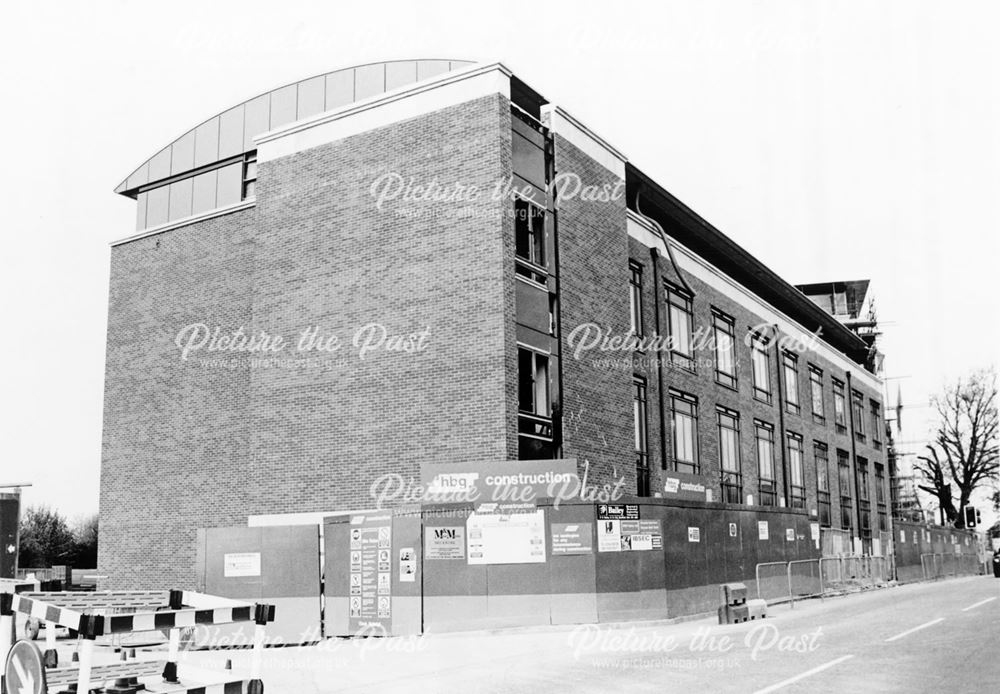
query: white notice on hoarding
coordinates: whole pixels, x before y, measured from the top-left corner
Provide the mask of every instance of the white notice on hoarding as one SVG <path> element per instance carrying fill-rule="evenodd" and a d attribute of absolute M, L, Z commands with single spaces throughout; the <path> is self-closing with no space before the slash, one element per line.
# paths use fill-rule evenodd
<path fill-rule="evenodd" d="M 540 509 L 533 512 L 509 513 L 472 513 L 467 521 L 468 564 L 499 564 L 544 563 L 546 558 L 545 541 L 544 511 Z"/>
<path fill-rule="evenodd" d="M 758 530 L 759 540 L 769 540 L 769 527 L 767 521 L 758 521 Z"/>
<path fill-rule="evenodd" d="M 598 552 L 618 552 L 622 551 L 622 546 L 621 521 L 617 520 L 597 520 Z"/>
<path fill-rule="evenodd" d="M 261 575 L 261 557 L 260 553 L 233 553 L 224 555 L 224 577 L 257 577 Z"/>

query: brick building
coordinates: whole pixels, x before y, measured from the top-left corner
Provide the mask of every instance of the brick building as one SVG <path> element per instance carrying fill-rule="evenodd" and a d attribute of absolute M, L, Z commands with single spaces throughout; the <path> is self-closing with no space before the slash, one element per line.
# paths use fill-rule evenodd
<path fill-rule="evenodd" d="M 112 246 L 101 488 L 101 568 L 112 586 L 140 587 L 191 584 L 197 528 L 245 524 L 251 516 L 335 512 L 369 507 L 372 482 L 389 471 L 419 478 L 420 463 L 574 457 L 598 484 L 624 478 L 628 493 L 669 503 L 678 488 L 702 489 L 708 508 L 786 507 L 826 527 L 849 529 L 859 548 L 878 553 L 879 530 L 889 530 L 880 380 L 868 370 L 870 346 L 632 165 L 626 156 L 500 65 L 430 60 L 377 63 L 325 74 L 271 91 L 205 121 L 150 158 L 116 189 L 137 202 L 137 230 Z"/>

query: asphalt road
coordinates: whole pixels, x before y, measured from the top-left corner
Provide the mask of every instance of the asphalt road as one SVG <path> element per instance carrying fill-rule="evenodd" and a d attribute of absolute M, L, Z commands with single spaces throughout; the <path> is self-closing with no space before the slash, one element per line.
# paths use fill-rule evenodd
<path fill-rule="evenodd" d="M 774 608 L 765 621 L 722 626 L 709 619 L 679 624 L 652 624 L 540 629 L 510 632 L 433 635 L 411 639 L 332 640 L 316 648 L 268 649 L 263 680 L 269 694 L 307 694 L 322 692 L 592 692 L 601 694 L 630 692 L 939 692 L 1000 692 L 1000 579 L 973 577 L 897 587 Z M 189 654 L 192 663 L 212 664 L 219 654 Z M 245 653 L 227 652 L 238 669 Z"/>

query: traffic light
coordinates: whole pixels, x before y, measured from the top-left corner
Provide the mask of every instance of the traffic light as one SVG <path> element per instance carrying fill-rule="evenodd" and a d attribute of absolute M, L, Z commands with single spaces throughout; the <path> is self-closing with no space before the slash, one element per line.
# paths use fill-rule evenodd
<path fill-rule="evenodd" d="M 964 508 L 965 518 L 965 528 L 970 529 L 976 527 L 981 517 L 977 508 L 969 506 Z"/>

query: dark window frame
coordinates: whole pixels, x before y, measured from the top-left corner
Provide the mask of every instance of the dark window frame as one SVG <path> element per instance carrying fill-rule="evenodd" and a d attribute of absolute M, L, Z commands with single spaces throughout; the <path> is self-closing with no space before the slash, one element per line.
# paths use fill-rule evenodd
<path fill-rule="evenodd" d="M 789 475 L 789 507 L 794 508 L 805 508 L 805 476 L 803 436 L 794 432 L 786 432 L 786 448 L 788 453 Z M 798 485 L 794 481 L 796 471 L 798 478 Z"/>
<path fill-rule="evenodd" d="M 837 432 L 842 434 L 847 432 L 847 414 L 846 387 L 845 383 L 835 378 L 831 380 L 834 399 L 834 419 Z"/>
<path fill-rule="evenodd" d="M 825 408 L 823 380 L 823 370 L 812 364 L 808 365 L 810 385 L 810 404 L 813 421 L 819 424 L 825 424 L 826 419 L 825 414 Z M 818 399 L 819 411 L 817 411 L 817 393 Z"/>
<path fill-rule="evenodd" d="M 740 421 L 739 413 L 717 405 L 717 424 L 719 440 L 719 461 L 723 502 L 738 504 L 742 503 L 743 487 Z M 724 453 L 723 438 L 726 432 L 731 432 L 735 437 L 734 453 L 736 457 L 734 467 L 727 468 Z"/>
<path fill-rule="evenodd" d="M 841 528 L 847 530 L 853 531 L 853 496 L 850 477 L 851 472 L 850 467 L 850 456 L 848 452 L 841 449 L 837 449 L 838 481 L 838 485 L 840 497 L 841 515 Z"/>
<path fill-rule="evenodd" d="M 832 527 L 831 504 L 831 492 L 829 472 L 829 447 L 824 442 L 814 441 L 813 452 L 816 471 L 817 489 L 817 498 L 819 517 L 821 527 Z"/>
<path fill-rule="evenodd" d="M 776 479 L 777 475 L 774 438 L 775 430 L 772 424 L 758 420 L 754 420 L 755 434 L 755 453 L 757 460 L 757 467 L 760 499 L 760 506 L 777 506 L 777 486 Z M 765 443 L 769 452 L 770 477 L 765 477 L 763 467 L 763 460 L 761 456 L 761 442 Z"/>
<path fill-rule="evenodd" d="M 869 414 L 872 431 L 871 436 L 873 446 L 876 450 L 880 450 L 882 445 L 882 440 L 881 431 L 882 427 L 881 406 L 879 402 L 873 399 L 869 399 Z"/>
<path fill-rule="evenodd" d="M 693 474 L 700 474 L 700 451 L 698 429 L 698 398 L 692 395 L 671 389 L 669 393 L 670 400 L 672 457 L 673 470 Z M 688 417 L 692 420 L 692 447 L 693 461 L 683 461 L 678 458 L 677 416 Z"/>
<path fill-rule="evenodd" d="M 713 307 L 712 312 L 712 321 L 713 335 L 715 342 L 715 379 L 718 384 L 734 390 L 738 390 L 738 379 L 735 349 L 736 344 L 735 319 L 727 314 Z M 719 338 L 720 332 L 728 337 L 730 346 L 729 357 L 732 373 L 722 371 L 720 359 L 720 342 Z"/>
<path fill-rule="evenodd" d="M 546 215 L 544 208 L 521 196 L 514 196 L 515 269 L 518 277 L 544 287 L 547 286 L 548 271 L 546 246 L 547 242 Z M 527 256 L 521 252 L 521 231 L 527 229 Z M 539 219 L 540 227 L 534 226 Z"/>
<path fill-rule="evenodd" d="M 633 374 L 633 413 L 636 454 L 637 496 L 650 496 L 649 442 L 648 419 L 647 384 L 646 379 L 639 375 Z"/>
<path fill-rule="evenodd" d="M 862 442 L 866 441 L 865 421 L 864 394 L 857 390 L 851 390 L 851 405 L 855 439 Z"/>
<path fill-rule="evenodd" d="M 241 201 L 255 199 L 256 195 L 255 191 L 258 174 L 258 166 L 257 153 L 255 150 L 244 154 L 242 173 L 241 186 Z"/>
<path fill-rule="evenodd" d="M 790 414 L 800 415 L 801 411 L 798 372 L 798 356 L 788 350 L 783 350 L 781 361 L 784 391 L 785 411 Z M 789 396 L 794 395 L 794 400 Z M 794 380 L 794 387 L 791 385 Z M 793 378 L 789 378 L 790 373 Z"/>
<path fill-rule="evenodd" d="M 680 368 L 693 373 L 696 372 L 696 368 L 692 343 L 694 338 L 694 313 L 693 296 L 686 291 L 664 280 L 665 301 L 667 312 L 668 335 L 671 360 L 672 364 Z M 685 353 L 677 349 L 675 338 L 677 331 L 673 309 L 676 309 L 686 317 L 687 327 L 687 347 L 690 353 Z"/>
<path fill-rule="evenodd" d="M 751 376 L 753 396 L 756 400 L 771 405 L 773 398 L 773 391 L 770 371 L 769 340 L 758 334 L 751 336 Z M 758 381 L 763 381 L 767 386 L 766 390 L 760 387 Z M 760 377 L 759 368 L 764 370 L 763 378 Z"/>
<path fill-rule="evenodd" d="M 630 287 L 630 326 L 631 332 L 636 336 L 641 338 L 644 334 L 643 305 L 643 298 L 642 294 L 643 286 L 642 278 L 643 272 L 642 264 L 629 260 L 630 277 L 629 281 Z"/>

